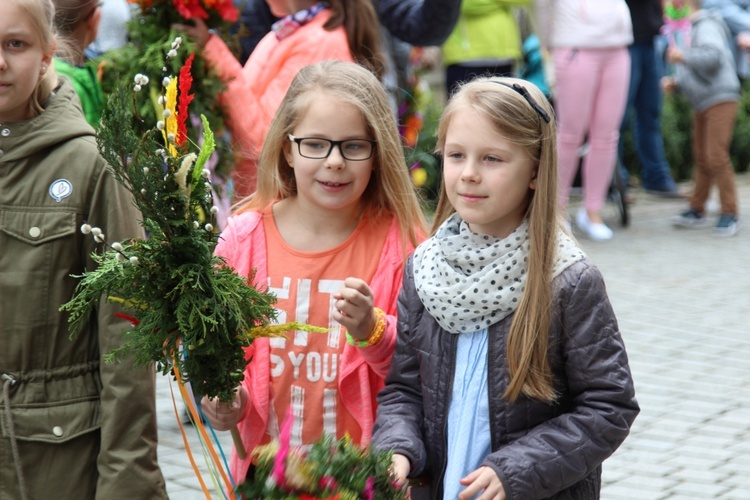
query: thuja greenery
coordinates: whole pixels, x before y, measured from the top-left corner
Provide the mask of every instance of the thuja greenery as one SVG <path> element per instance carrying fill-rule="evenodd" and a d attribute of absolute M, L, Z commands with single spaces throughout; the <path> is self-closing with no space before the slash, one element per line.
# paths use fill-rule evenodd
<path fill-rule="evenodd" d="M 187 105 L 192 100 L 190 67 L 187 63 L 176 80 L 163 73 L 161 81 L 163 89 L 155 111 L 161 118 L 145 131 L 127 125 L 138 119 L 138 98 L 150 80 L 139 73 L 128 87 L 121 85 L 111 97 L 97 138 L 100 152 L 110 165 L 115 178 L 132 193 L 134 201 L 140 211 L 147 238 L 113 243 L 106 242 L 106 228 L 92 228 L 85 224 L 81 229 L 106 245 L 104 253 L 93 256 L 99 267 L 84 274 L 71 301 L 61 307 L 68 312 L 72 335 L 78 333 L 91 316 L 101 297 L 121 303 L 133 324 L 122 347 L 106 354 L 106 360 L 111 362 L 132 351 L 137 365 L 153 361 L 162 373 L 178 370 L 181 379 L 191 382 L 203 394 L 229 402 L 242 378 L 246 363 L 244 350 L 256 337 L 274 335 L 300 325 L 272 325 L 276 318 L 274 295 L 250 285 L 252 281 L 236 275 L 214 252 L 217 241 L 213 218 L 217 210 L 213 205 L 209 172 L 202 167 L 214 149 L 214 141 L 208 121 L 203 116 L 204 140 L 200 149 L 186 139 L 184 120 L 188 117 Z M 179 48 L 179 39 L 172 45 Z"/>

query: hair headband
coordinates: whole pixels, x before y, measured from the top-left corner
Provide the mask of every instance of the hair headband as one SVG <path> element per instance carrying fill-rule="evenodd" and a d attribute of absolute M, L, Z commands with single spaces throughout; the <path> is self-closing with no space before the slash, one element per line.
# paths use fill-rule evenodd
<path fill-rule="evenodd" d="M 519 93 L 545 122 L 549 124 L 551 120 L 549 115 L 533 98 L 525 87 L 517 83 L 513 83 L 512 85 L 499 81 L 495 80 L 489 80 L 490 82 L 498 84 L 514 90 Z"/>

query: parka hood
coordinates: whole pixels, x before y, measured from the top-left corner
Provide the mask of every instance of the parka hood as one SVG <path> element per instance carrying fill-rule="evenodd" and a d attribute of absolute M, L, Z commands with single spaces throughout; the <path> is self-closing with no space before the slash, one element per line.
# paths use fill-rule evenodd
<path fill-rule="evenodd" d="M 0 164 L 25 158 L 74 138 L 85 136 L 95 137 L 96 133 L 93 128 L 81 119 L 82 113 L 80 102 L 71 84 L 65 77 L 59 76 L 61 85 L 50 97 L 44 112 L 29 120 L 5 124 L 0 122 Z M 39 129 L 46 131 L 42 134 L 36 133 Z M 69 101 L 74 101 L 71 106 Z"/>

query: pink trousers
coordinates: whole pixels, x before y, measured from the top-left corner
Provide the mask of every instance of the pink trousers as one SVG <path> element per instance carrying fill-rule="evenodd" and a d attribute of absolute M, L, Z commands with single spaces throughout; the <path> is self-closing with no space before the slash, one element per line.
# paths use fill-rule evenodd
<path fill-rule="evenodd" d="M 590 149 L 582 163 L 582 176 L 584 203 L 586 210 L 597 212 L 603 206 L 616 164 L 620 128 L 626 107 L 630 75 L 630 57 L 627 47 L 603 49 L 588 49 L 556 48 L 553 53 L 556 79 L 555 88 L 555 106 L 559 123 L 558 140 L 559 170 L 559 204 L 566 207 L 579 164 L 579 149 L 587 138 Z"/>

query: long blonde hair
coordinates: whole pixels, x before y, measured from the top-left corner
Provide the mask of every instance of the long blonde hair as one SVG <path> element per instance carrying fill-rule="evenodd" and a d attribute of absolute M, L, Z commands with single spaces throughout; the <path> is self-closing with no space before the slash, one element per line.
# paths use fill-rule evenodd
<path fill-rule="evenodd" d="M 342 24 L 346 33 L 349 47 L 355 62 L 359 63 L 372 71 L 378 78 L 382 78 L 385 71 L 385 58 L 381 49 L 380 23 L 372 0 L 328 0 L 328 4 L 332 12 L 331 16 L 324 26 L 325 30 L 332 30 Z"/>
<path fill-rule="evenodd" d="M 527 212 L 530 244 L 526 287 L 521 301 L 514 315 L 507 341 L 507 356 L 510 381 L 503 397 L 513 402 L 521 395 L 545 401 L 553 401 L 556 397 L 548 355 L 552 297 L 552 272 L 556 254 L 556 241 L 560 225 L 557 202 L 557 163 L 556 128 L 553 109 L 541 91 L 530 82 L 509 78 L 480 78 L 462 86 L 446 106 L 438 127 L 437 151 L 442 153 L 450 120 L 458 110 L 470 109 L 489 120 L 506 139 L 524 148 L 534 161 L 537 169 L 536 188 L 529 191 Z M 455 210 L 448 200 L 443 182 L 432 230 L 434 232 Z M 523 87 L 540 111 L 519 91 L 511 87 L 514 83 Z M 541 117 L 545 112 L 549 120 L 549 124 Z"/>
<path fill-rule="evenodd" d="M 59 44 L 58 37 L 55 26 L 55 7 L 52 0 L 1 0 L 11 2 L 17 6 L 26 14 L 46 53 L 52 53 Z M 49 97 L 58 84 L 58 79 L 54 69 L 54 64 L 50 63 L 46 70 L 40 77 L 29 104 L 34 116 L 43 112 Z"/>
<path fill-rule="evenodd" d="M 78 27 L 83 22 L 93 15 L 95 11 L 100 5 L 100 0 L 55 0 L 57 5 L 56 10 L 56 23 L 59 33 L 63 35 L 70 36 Z"/>
<path fill-rule="evenodd" d="M 87 25 L 84 34 L 91 34 L 88 22 L 101 6 L 100 0 L 54 0 L 56 5 L 55 21 L 58 41 L 65 41 L 64 45 L 56 50 L 56 57 L 61 58 L 72 64 L 82 63 L 85 59 L 84 52 L 85 48 L 85 40 L 80 38 L 79 32 L 82 26 Z"/>
<path fill-rule="evenodd" d="M 258 183 L 256 192 L 238 203 L 238 211 L 261 210 L 273 201 L 296 196 L 297 188 L 294 173 L 284 154 L 284 147 L 289 135 L 302 119 L 310 104 L 321 92 L 357 107 L 370 133 L 377 144 L 374 154 L 375 169 L 362 196 L 363 207 L 375 217 L 394 214 L 398 220 L 404 242 L 408 239 L 415 247 L 425 232 L 426 223 L 414 188 L 407 169 L 397 125 L 384 88 L 372 72 L 354 63 L 334 61 L 325 61 L 303 67 L 293 80 L 272 121 L 263 146 L 258 167 Z"/>

